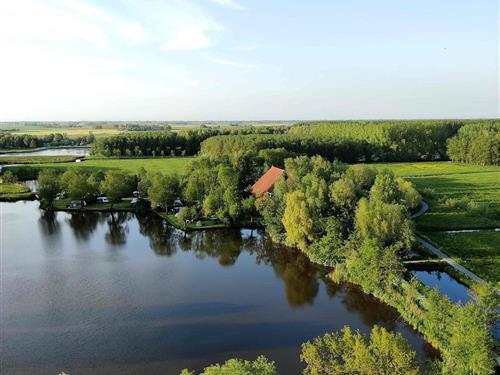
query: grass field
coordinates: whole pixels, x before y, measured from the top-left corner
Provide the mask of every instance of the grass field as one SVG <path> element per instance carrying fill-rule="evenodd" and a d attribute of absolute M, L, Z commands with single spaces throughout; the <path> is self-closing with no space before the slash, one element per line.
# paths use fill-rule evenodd
<path fill-rule="evenodd" d="M 47 163 L 32 165 L 26 165 L 21 168 L 35 168 L 39 169 L 44 168 L 51 168 L 63 170 L 70 168 L 80 168 L 90 172 L 102 170 L 103 171 L 117 171 L 129 174 L 134 174 L 142 167 L 151 172 L 174 173 L 182 174 L 189 162 L 190 162 L 195 158 L 191 157 L 178 157 L 176 158 L 158 158 L 124 159 L 93 159 L 85 160 L 79 163 Z"/>
<path fill-rule="evenodd" d="M 77 209 L 70 209 L 66 207 L 73 201 L 69 198 L 58 200 L 53 201 L 53 207 L 55 210 L 74 211 L 108 211 L 112 208 L 117 211 L 123 210 L 127 210 L 127 211 L 132 209 L 130 205 L 132 198 L 125 198 L 120 201 L 122 202 L 114 203 L 112 206 L 111 203 L 100 203 L 90 204 L 85 207 L 80 209 L 76 208 Z"/>
<path fill-rule="evenodd" d="M 407 177 L 428 176 L 441 175 L 478 173 L 500 171 L 500 167 L 496 166 L 478 166 L 461 163 L 449 162 L 446 161 L 442 162 L 420 162 L 388 163 L 379 163 L 367 164 L 378 169 L 382 169 L 386 168 L 392 170 L 397 175 Z"/>
<path fill-rule="evenodd" d="M 481 173 L 459 174 L 414 178 L 410 179 L 425 198 L 431 207 L 427 213 L 416 219 L 419 230 L 438 230 L 457 229 L 490 228 L 500 227 L 500 172 L 485 172 Z"/>
<path fill-rule="evenodd" d="M 496 283 L 498 287 L 500 284 L 500 232 L 490 231 L 479 231 L 481 232 L 458 233 L 450 233 L 440 232 L 426 233 L 427 237 L 442 250 L 464 266 L 484 279 Z"/>
<path fill-rule="evenodd" d="M 412 182 L 430 205 L 429 211 L 424 215 L 416 219 L 418 229 L 425 231 L 457 229 L 490 228 L 500 227 L 500 166 L 478 166 L 449 162 L 422 162 L 420 163 L 383 163 L 369 164 L 379 169 L 386 168 L 392 170 L 397 175 L 406 177 Z"/>

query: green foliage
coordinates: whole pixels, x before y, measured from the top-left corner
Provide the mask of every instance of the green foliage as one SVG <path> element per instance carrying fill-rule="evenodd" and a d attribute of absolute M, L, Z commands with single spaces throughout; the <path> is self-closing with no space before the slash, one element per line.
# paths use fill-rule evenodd
<path fill-rule="evenodd" d="M 421 201 L 421 196 L 413 186 L 412 183 L 400 177 L 396 177 L 390 170 L 383 170 L 381 173 L 377 174 L 373 185 L 370 191 L 370 199 L 377 201 L 391 204 L 396 203 L 405 205 L 408 209 L 412 210 L 419 206 Z"/>
<path fill-rule="evenodd" d="M 70 169 L 63 173 L 60 179 L 60 183 L 62 188 L 66 191 L 71 199 L 86 199 L 92 196 L 95 192 L 94 187 L 92 184 L 93 181 L 89 181 L 89 175 L 83 171 L 79 169 Z"/>
<path fill-rule="evenodd" d="M 313 262 L 325 265 L 333 265 L 338 262 L 343 261 L 346 255 L 344 247 L 345 241 L 344 235 L 345 229 L 340 220 L 335 217 L 327 217 L 321 221 L 321 227 L 322 235 L 305 250 L 309 257 Z"/>
<path fill-rule="evenodd" d="M 415 353 L 406 341 L 400 334 L 388 332 L 385 328 L 374 326 L 368 339 L 358 331 L 354 332 L 347 325 L 339 332 L 326 334 L 302 345 L 301 359 L 307 366 L 303 372 L 307 375 L 355 374 L 364 375 L 387 374 L 416 375 L 421 373 L 415 358 Z"/>
<path fill-rule="evenodd" d="M 41 200 L 48 203 L 51 206 L 53 201 L 61 190 L 60 181 L 60 177 L 56 170 L 48 169 L 41 172 L 38 176 L 38 194 Z"/>
<path fill-rule="evenodd" d="M 8 170 L 4 172 L 2 176 L 2 183 L 7 184 L 13 184 L 18 182 L 17 178 L 13 172 L 9 170 Z"/>
<path fill-rule="evenodd" d="M 377 241 L 380 246 L 387 247 L 391 247 L 397 252 L 409 251 L 414 238 L 413 233 L 413 226 L 411 221 L 406 214 L 406 208 L 400 204 L 394 204 L 381 202 L 376 200 L 363 198 L 359 202 L 355 216 L 355 226 L 358 236 L 362 239 L 372 239 Z"/>
<path fill-rule="evenodd" d="M 150 185 L 148 188 L 147 193 L 153 207 L 160 207 L 164 209 L 167 209 L 171 207 L 180 194 L 180 185 L 179 178 L 175 175 L 164 175 L 160 173 L 157 173 L 147 179 L 150 181 Z M 142 184 L 142 188 L 144 188 L 144 184 Z M 143 179 L 140 181 L 144 181 Z"/>
<path fill-rule="evenodd" d="M 447 349 L 443 353 L 443 373 L 448 374 L 494 374 L 495 362 L 491 355 L 492 349 L 492 336 L 491 338 L 489 323 L 486 316 L 479 306 L 473 303 L 468 303 L 463 307 L 456 310 L 453 319 L 449 322 L 450 326 L 450 339 Z"/>
<path fill-rule="evenodd" d="M 403 275 L 403 267 L 399 257 L 392 247 L 381 247 L 378 241 L 367 239 L 362 242 L 362 244 L 349 254 L 346 260 L 346 266 L 350 278 L 360 285 L 367 291 L 371 292 L 378 291 L 382 291 L 386 288 L 397 284 Z"/>
<path fill-rule="evenodd" d="M 294 245 L 303 250 L 307 249 L 308 244 L 315 239 L 313 232 L 313 227 L 314 225 L 312 213 L 306 202 L 305 195 L 302 191 L 295 191 L 287 194 L 286 197 L 284 214 L 282 220 L 286 233 L 286 240 L 290 245 Z"/>
<path fill-rule="evenodd" d="M 20 134 L 0 133 L 0 149 L 17 149 L 32 148 L 51 146 L 77 146 L 86 145 L 93 142 L 94 138 L 91 134 L 77 137 L 69 137 L 63 134 L 57 133 L 40 136 L 36 136 L 28 134 Z"/>
<path fill-rule="evenodd" d="M 182 207 L 179 211 L 176 216 L 183 223 L 184 227 L 188 221 L 193 219 L 195 218 L 197 213 L 195 209 L 193 208 L 186 207 Z"/>
<path fill-rule="evenodd" d="M 447 153 L 451 160 L 465 163 L 481 165 L 500 165 L 500 124 L 497 122 L 485 122 L 487 123 L 470 124 L 463 127 L 458 131 L 458 135 L 448 140 L 448 144 Z"/>
<path fill-rule="evenodd" d="M 115 172 L 107 173 L 101 184 L 100 189 L 101 193 L 105 194 L 108 198 L 111 203 L 116 203 L 121 201 L 121 199 L 127 196 L 130 196 L 134 188 L 133 183 L 130 178 L 130 177 L 120 173 Z"/>
<path fill-rule="evenodd" d="M 204 369 L 199 375 L 277 375 L 277 371 L 274 362 L 270 362 L 265 356 L 259 356 L 256 360 L 252 361 L 237 359 L 230 359 L 221 365 L 219 364 L 212 365 Z M 195 373 L 186 369 L 184 369 L 179 375 L 194 375 Z"/>

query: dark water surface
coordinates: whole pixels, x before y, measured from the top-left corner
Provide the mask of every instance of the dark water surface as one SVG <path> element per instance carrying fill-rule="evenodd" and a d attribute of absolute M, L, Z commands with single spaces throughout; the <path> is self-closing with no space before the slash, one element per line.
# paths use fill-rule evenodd
<path fill-rule="evenodd" d="M 452 302 L 456 303 L 460 301 L 464 303 L 468 302 L 471 298 L 469 294 L 469 288 L 461 283 L 444 271 L 434 270 L 419 270 L 417 271 L 412 271 L 416 278 L 426 285 L 432 288 L 438 287 L 437 288 L 441 293 L 449 297 Z"/>
<path fill-rule="evenodd" d="M 223 361 L 231 357 L 254 358 L 261 353 L 276 361 L 281 374 L 298 374 L 303 366 L 299 363 L 300 343 L 326 332 L 342 328 L 346 324 L 367 333 L 375 323 L 400 332 L 408 338 L 422 361 L 432 352 L 421 337 L 403 323 L 394 310 L 359 291 L 356 287 L 326 282 L 320 269 L 313 266 L 300 253 L 274 245 L 263 233 L 237 230 L 197 232 L 187 236 L 167 226 L 156 216 L 137 217 L 130 215 L 46 213 L 39 210 L 37 202 L 1 203 L 1 353 L 1 374 L 54 374 L 62 370 L 72 374 L 177 374 L 181 368 L 201 369 L 211 363 Z"/>

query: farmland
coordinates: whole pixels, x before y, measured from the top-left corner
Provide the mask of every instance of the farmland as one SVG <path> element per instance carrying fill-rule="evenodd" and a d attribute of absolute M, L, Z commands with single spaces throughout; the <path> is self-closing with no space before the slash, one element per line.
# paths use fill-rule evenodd
<path fill-rule="evenodd" d="M 500 283 L 500 253 L 499 249 L 500 239 L 500 232 L 490 231 L 481 231 L 479 232 L 455 233 L 437 232 L 427 233 L 426 236 L 442 249 L 445 253 L 449 255 L 464 266 L 486 280 L 491 282 Z"/>

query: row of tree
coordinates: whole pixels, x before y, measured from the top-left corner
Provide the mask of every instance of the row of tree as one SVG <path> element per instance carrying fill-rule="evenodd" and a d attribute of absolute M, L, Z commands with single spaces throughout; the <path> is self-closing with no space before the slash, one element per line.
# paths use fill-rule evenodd
<path fill-rule="evenodd" d="M 102 195 L 107 196 L 111 204 L 119 202 L 124 198 L 132 196 L 133 192 L 137 187 L 137 177 L 114 172 L 104 173 L 102 171 L 89 173 L 77 168 L 70 168 L 62 174 L 56 170 L 52 169 L 43 169 L 38 176 L 38 194 L 43 204 L 50 206 L 59 194 L 66 193 L 68 197 L 74 200 L 80 200 L 93 201 L 97 196 Z"/>
<path fill-rule="evenodd" d="M 210 137 L 225 134 L 252 134 L 256 133 L 269 134 L 280 133 L 285 131 L 285 127 L 243 127 L 239 128 L 222 128 L 194 129 L 182 130 L 177 132 L 167 131 L 151 131 L 131 132 L 100 138 L 94 142 L 91 152 L 92 155 L 104 157 L 133 157 L 154 156 L 152 157 L 183 155 L 194 155 L 199 152 L 201 142 Z"/>
<path fill-rule="evenodd" d="M 320 155 L 330 160 L 341 160 L 345 162 L 396 161 L 447 160 L 447 140 L 456 135 L 459 129 L 475 122 L 467 121 L 441 120 L 443 121 L 397 121 L 329 122 L 300 124 L 292 127 L 286 134 L 275 135 L 263 134 L 214 136 L 204 141 L 201 147 L 202 154 L 211 157 L 217 157 L 225 154 L 235 158 L 249 151 L 273 148 L 284 148 L 297 154 L 313 156 Z M 498 146 L 489 141 L 487 145 L 482 145 L 482 150 L 498 150 Z M 478 124 L 499 124 L 499 121 L 479 121 Z"/>
<path fill-rule="evenodd" d="M 95 141 L 95 137 L 91 132 L 88 136 L 74 137 L 69 137 L 64 134 L 58 133 L 50 134 L 42 136 L 36 136 L 28 134 L 20 135 L 6 133 L 4 134 L 0 134 L 0 148 L 6 149 L 47 147 L 50 146 L 78 146 L 87 145 Z"/>
<path fill-rule="evenodd" d="M 456 136 L 448 140 L 448 146 L 447 151 L 450 159 L 453 161 L 463 162 L 471 164 L 484 165 L 500 165 L 500 122 L 490 122 L 488 123 L 482 123 L 467 125 L 461 128 Z"/>

